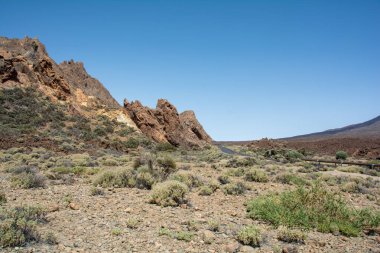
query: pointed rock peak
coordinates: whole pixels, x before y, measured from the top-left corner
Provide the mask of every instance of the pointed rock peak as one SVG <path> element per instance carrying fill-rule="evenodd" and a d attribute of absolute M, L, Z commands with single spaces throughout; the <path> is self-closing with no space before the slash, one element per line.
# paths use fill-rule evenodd
<path fill-rule="evenodd" d="M 175 106 L 165 99 L 158 99 L 156 109 L 152 109 L 144 106 L 138 101 L 129 103 L 126 99 L 124 102 L 124 106 L 132 119 L 142 132 L 154 140 L 160 142 L 168 142 L 175 146 L 179 146 L 195 148 L 204 146 L 211 143 L 212 140 L 197 120 L 193 111 L 187 111 L 179 115 Z"/>

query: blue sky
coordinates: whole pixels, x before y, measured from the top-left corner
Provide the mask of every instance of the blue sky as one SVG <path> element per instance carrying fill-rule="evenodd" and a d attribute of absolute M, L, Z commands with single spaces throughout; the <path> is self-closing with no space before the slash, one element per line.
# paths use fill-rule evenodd
<path fill-rule="evenodd" d="M 45 45 L 51 57 L 58 62 L 71 59 L 84 62 L 87 71 L 102 82 L 120 103 L 125 98 L 139 101 L 154 108 L 157 98 L 167 98 L 181 111 L 191 109 L 195 111 L 200 122 L 215 140 L 245 140 L 266 137 L 276 138 L 297 135 L 339 127 L 368 120 L 380 114 L 380 0 L 338 1 L 334 0 L 304 1 L 283 0 L 219 1 L 159 1 L 11 1 L 1 0 L 0 36 L 20 38 L 26 36 L 39 38 Z"/>

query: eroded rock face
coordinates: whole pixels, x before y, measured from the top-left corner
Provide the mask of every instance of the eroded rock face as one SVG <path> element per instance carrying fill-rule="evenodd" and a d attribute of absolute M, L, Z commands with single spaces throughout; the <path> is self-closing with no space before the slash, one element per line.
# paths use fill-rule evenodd
<path fill-rule="evenodd" d="M 142 132 L 157 142 L 168 142 L 175 146 L 181 146 L 194 148 L 201 147 L 211 143 L 212 141 L 211 137 L 207 134 L 196 118 L 194 112 L 189 111 L 179 114 L 175 107 L 165 99 L 159 99 L 155 110 L 142 105 L 139 101 L 129 103 L 127 100 L 124 100 L 124 107 L 128 112 L 131 118 Z"/>
<path fill-rule="evenodd" d="M 70 85 L 67 80 L 64 79 L 63 74 L 57 65 L 48 55 L 42 43 L 35 39 L 32 39 L 27 37 L 21 40 L 15 39 L 11 39 L 0 37 L 0 76 L 1 84 L 5 86 L 29 86 L 31 85 L 41 89 L 41 86 L 46 86 L 44 90 L 47 94 L 51 95 L 60 100 L 66 100 L 71 93 Z"/>
<path fill-rule="evenodd" d="M 71 86 L 76 88 L 82 90 L 85 95 L 95 97 L 99 100 L 104 104 L 110 107 L 116 108 L 120 107 L 116 100 L 112 97 L 108 90 L 96 79 L 90 76 L 85 69 L 82 62 L 75 62 L 72 60 L 68 61 L 64 61 L 57 66 L 61 69 L 66 80 L 70 82 Z"/>

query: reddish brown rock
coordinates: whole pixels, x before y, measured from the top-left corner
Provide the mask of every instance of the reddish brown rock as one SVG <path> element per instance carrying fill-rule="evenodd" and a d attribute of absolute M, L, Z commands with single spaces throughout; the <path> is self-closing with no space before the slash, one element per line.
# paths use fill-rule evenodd
<path fill-rule="evenodd" d="M 193 148 L 201 147 L 211 143 L 212 141 L 211 137 L 206 133 L 196 118 L 194 112 L 188 110 L 180 115 L 175 107 L 165 99 L 159 99 L 155 110 L 144 106 L 138 101 L 130 103 L 126 100 L 124 100 L 124 106 L 132 119 L 140 130 L 149 137 L 158 142 L 168 142 L 175 146 L 181 146 Z"/>

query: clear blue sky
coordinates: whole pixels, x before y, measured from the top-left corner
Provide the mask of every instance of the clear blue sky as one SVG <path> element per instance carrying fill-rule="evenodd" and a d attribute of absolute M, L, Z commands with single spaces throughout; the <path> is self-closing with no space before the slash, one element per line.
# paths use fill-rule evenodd
<path fill-rule="evenodd" d="M 193 109 L 206 130 L 217 140 L 244 140 L 265 137 L 282 137 L 304 134 L 368 120 L 380 114 L 380 0 L 343 0 L 294 1 L 290 0 L 234 1 L 194 1 L 143 1 L 19 1 L 1 0 L 0 35 L 8 37 L 38 37 L 46 46 L 51 57 L 58 62 L 68 59 L 72 59 L 84 62 L 87 71 L 102 82 L 120 103 L 125 98 L 132 100 L 139 99 L 144 105 L 155 106 L 157 98 L 167 98 L 180 110 Z"/>

